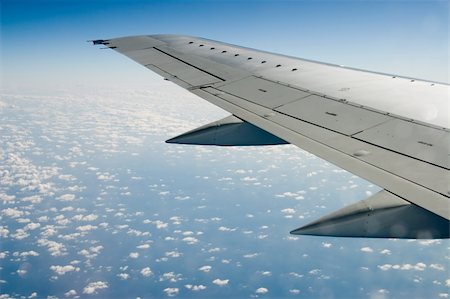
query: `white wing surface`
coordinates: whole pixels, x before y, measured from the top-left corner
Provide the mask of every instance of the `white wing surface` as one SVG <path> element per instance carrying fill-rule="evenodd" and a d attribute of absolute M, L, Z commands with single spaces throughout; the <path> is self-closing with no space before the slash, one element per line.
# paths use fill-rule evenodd
<path fill-rule="evenodd" d="M 150 35 L 92 41 L 96 44 L 102 44 L 123 54 L 178 85 L 229 112 L 232 116 L 174 138 L 168 141 L 172 143 L 223 145 L 259 145 L 291 143 L 361 177 L 382 187 L 382 191 L 367 199 L 326 216 L 312 223 L 291 232 L 295 234 L 325 235 L 353 237 L 449 238 L 450 211 L 450 145 L 449 86 L 445 84 L 370 72 L 264 52 L 201 38 L 172 35 Z"/>

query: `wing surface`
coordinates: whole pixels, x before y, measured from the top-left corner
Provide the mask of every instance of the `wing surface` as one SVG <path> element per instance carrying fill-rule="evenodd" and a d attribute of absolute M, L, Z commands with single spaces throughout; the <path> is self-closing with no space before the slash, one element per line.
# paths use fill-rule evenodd
<path fill-rule="evenodd" d="M 233 124 L 218 122 L 172 140 L 184 140 L 183 143 L 202 144 L 202 136 L 208 136 L 204 144 L 233 145 L 233 135 L 236 139 L 236 145 L 257 145 L 291 143 L 363 178 L 376 184 L 384 189 L 383 194 L 368 200 L 369 211 L 376 211 L 376 216 L 365 216 L 378 221 L 390 219 L 382 232 L 370 233 L 370 229 L 349 233 L 333 231 L 330 235 L 379 237 L 434 238 L 449 237 L 450 201 L 450 174 L 449 85 L 359 70 L 265 52 L 200 38 L 174 35 L 153 35 L 128 37 L 94 41 L 94 44 L 102 44 L 125 55 L 158 74 L 234 115 Z M 439 223 L 433 228 L 412 224 L 425 219 L 430 223 Z M 394 223 L 395 216 L 394 209 L 410 222 Z M 259 134 L 255 141 L 243 142 L 252 133 Z M 402 225 L 407 229 L 400 230 L 388 229 Z M 364 213 L 368 211 L 357 208 L 352 213 Z M 342 221 L 342 214 L 337 217 L 331 221 Z M 397 202 L 394 208 L 384 202 Z M 195 141 L 185 141 L 195 134 Z M 384 218 L 386 208 L 391 212 Z M 406 212 L 404 205 L 412 206 Z M 268 134 L 261 135 L 260 128 Z M 264 142 L 260 139 L 268 138 L 269 142 Z M 215 144 L 215 138 L 222 139 Z M 292 232 L 302 233 L 301 229 Z"/>

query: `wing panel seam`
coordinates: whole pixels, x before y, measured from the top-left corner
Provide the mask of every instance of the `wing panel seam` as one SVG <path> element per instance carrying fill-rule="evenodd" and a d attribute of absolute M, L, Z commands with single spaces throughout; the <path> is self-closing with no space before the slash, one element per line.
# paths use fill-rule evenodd
<path fill-rule="evenodd" d="M 154 49 L 162 53 L 187 65 L 200 71 L 216 78 L 222 81 L 226 81 L 226 80 L 220 77 L 205 70 L 187 62 L 179 58 L 164 51 L 156 47 L 154 47 Z"/>

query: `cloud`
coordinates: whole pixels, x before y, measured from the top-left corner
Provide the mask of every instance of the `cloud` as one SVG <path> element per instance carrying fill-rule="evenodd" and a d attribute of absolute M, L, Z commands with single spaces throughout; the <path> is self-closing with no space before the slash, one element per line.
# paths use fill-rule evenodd
<path fill-rule="evenodd" d="M 198 243 L 198 239 L 197 239 L 194 237 L 186 237 L 181 240 L 187 243 L 187 244 L 192 245 Z"/>
<path fill-rule="evenodd" d="M 50 269 L 56 273 L 56 274 L 61 275 L 65 275 L 66 273 L 75 271 L 77 272 L 81 269 L 77 267 L 72 266 L 74 265 L 58 266 L 60 265 L 52 266 L 54 265 L 50 266 Z"/>
<path fill-rule="evenodd" d="M 184 286 L 186 287 L 186 288 L 193 291 L 201 291 L 206 289 L 207 287 L 203 285 L 194 285 L 188 284 Z"/>
<path fill-rule="evenodd" d="M 76 296 L 77 294 L 78 293 L 74 290 L 72 289 L 70 290 L 64 294 L 66 298 L 67 297 Z"/>
<path fill-rule="evenodd" d="M 332 243 L 326 242 L 322 242 L 322 247 L 327 248 L 331 248 L 332 247 Z"/>
<path fill-rule="evenodd" d="M 163 291 L 165 292 L 167 296 L 172 297 L 178 295 L 179 291 L 179 289 L 177 288 L 165 288 Z"/>
<path fill-rule="evenodd" d="M 75 195 L 73 194 L 64 194 L 60 196 L 57 199 L 61 201 L 73 201 L 75 197 Z"/>
<path fill-rule="evenodd" d="M 80 214 L 76 215 L 71 218 L 76 221 L 93 221 L 97 219 L 98 217 L 97 215 L 93 214 L 86 215 L 84 216 Z"/>
<path fill-rule="evenodd" d="M 439 264 L 430 264 L 429 268 L 430 267 L 432 269 L 438 270 L 440 271 L 444 271 L 445 269 L 443 265 Z"/>
<path fill-rule="evenodd" d="M 24 228 L 24 230 L 34 230 L 40 227 L 42 225 L 39 223 L 35 223 L 31 222 L 33 223 L 28 223 Z"/>
<path fill-rule="evenodd" d="M 138 258 L 139 257 L 139 253 L 137 252 L 131 252 L 129 255 L 130 258 Z"/>
<path fill-rule="evenodd" d="M 39 256 L 39 255 L 40 254 L 35 251 L 28 251 L 26 252 L 22 252 L 19 254 L 21 257 L 36 256 L 34 257 Z"/>
<path fill-rule="evenodd" d="M 9 230 L 6 228 L 8 227 L 0 226 L 0 237 L 5 238 L 7 238 L 9 233 Z"/>
<path fill-rule="evenodd" d="M 264 294 L 268 293 L 268 289 L 263 287 L 258 288 L 255 292 L 257 294 Z"/>
<path fill-rule="evenodd" d="M 290 293 L 294 295 L 296 295 L 300 294 L 300 290 L 296 289 L 290 289 L 289 292 Z"/>
<path fill-rule="evenodd" d="M 387 255 L 391 255 L 391 251 L 388 249 L 384 249 L 380 251 L 380 254 Z"/>
<path fill-rule="evenodd" d="M 206 273 L 210 272 L 212 268 L 211 266 L 207 265 L 200 267 L 198 270 L 202 271 Z"/>
<path fill-rule="evenodd" d="M 82 232 L 84 232 L 94 230 L 98 228 L 97 226 L 91 225 L 90 224 L 88 225 L 80 226 L 76 227 L 76 229 Z"/>
<path fill-rule="evenodd" d="M 67 250 L 64 244 L 53 241 L 52 241 L 45 239 L 39 239 L 38 241 L 38 245 L 41 246 L 46 246 L 48 250 L 52 256 L 60 256 L 65 255 L 67 254 Z"/>
<path fill-rule="evenodd" d="M 135 248 L 142 249 L 146 249 L 150 248 L 150 244 L 146 243 L 146 244 L 139 245 Z"/>
<path fill-rule="evenodd" d="M 17 208 L 6 208 L 8 209 L 4 209 L 0 212 L 4 215 L 8 217 L 15 218 L 16 218 L 20 217 L 24 215 L 24 212 L 16 209 Z"/>
<path fill-rule="evenodd" d="M 223 279 L 225 280 L 219 279 L 214 279 L 216 280 L 211 281 L 215 284 L 221 287 L 228 285 L 229 281 L 229 279 Z"/>
<path fill-rule="evenodd" d="M 96 294 L 97 292 L 97 290 L 104 289 L 108 288 L 108 282 L 98 281 L 97 282 L 93 282 L 88 284 L 83 290 L 83 293 L 86 294 Z"/>
<path fill-rule="evenodd" d="M 165 256 L 175 258 L 179 257 L 183 255 L 181 252 L 175 251 L 169 251 L 171 252 L 167 252 L 166 251 Z"/>
<path fill-rule="evenodd" d="M 176 274 L 173 272 L 167 272 L 169 273 L 164 273 L 164 274 L 160 276 L 159 281 L 167 281 L 167 280 L 174 283 L 180 280 L 182 275 L 180 274 Z"/>
<path fill-rule="evenodd" d="M 217 229 L 220 231 L 227 232 L 236 231 L 236 228 L 230 228 L 222 226 L 221 226 Z"/>
<path fill-rule="evenodd" d="M 152 275 L 153 273 L 151 269 L 149 268 L 151 267 L 146 267 L 144 268 L 140 271 L 141 275 L 145 276 L 143 277 L 148 277 Z"/>
<path fill-rule="evenodd" d="M 164 222 L 160 220 L 157 220 L 153 222 L 155 225 L 157 229 L 163 229 L 168 227 L 168 223 L 164 223 Z"/>
<path fill-rule="evenodd" d="M 373 249 L 369 247 L 362 247 L 360 250 L 363 252 L 368 253 L 372 253 L 373 251 Z"/>
<path fill-rule="evenodd" d="M 284 208 L 286 209 L 282 209 L 281 212 L 286 215 L 291 215 L 296 213 L 295 209 L 291 208 Z"/>
<path fill-rule="evenodd" d="M 121 280 L 127 280 L 129 278 L 129 274 L 127 273 L 121 273 L 117 275 Z"/>
<path fill-rule="evenodd" d="M 378 265 L 378 268 L 383 271 L 387 271 L 392 269 L 395 270 L 406 270 L 423 271 L 426 269 L 427 265 L 423 263 L 419 262 L 414 265 L 412 264 L 401 264 L 403 265 L 395 264 L 394 265 L 390 264 Z"/>

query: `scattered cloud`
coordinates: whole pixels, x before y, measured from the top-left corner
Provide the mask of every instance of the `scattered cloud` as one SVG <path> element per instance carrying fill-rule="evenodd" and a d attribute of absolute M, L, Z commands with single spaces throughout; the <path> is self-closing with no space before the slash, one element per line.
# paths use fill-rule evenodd
<path fill-rule="evenodd" d="M 211 271 L 212 267 L 208 265 L 206 265 L 201 267 L 197 270 L 199 270 L 203 272 L 207 273 Z"/>
<path fill-rule="evenodd" d="M 141 275 L 145 277 L 149 277 L 149 276 L 153 275 L 153 273 L 151 269 L 149 268 L 151 267 L 146 267 L 144 268 L 140 271 Z"/>
<path fill-rule="evenodd" d="M 268 293 L 268 289 L 263 287 L 259 287 L 261 288 L 256 289 L 255 293 L 258 294 L 262 295 Z"/>
<path fill-rule="evenodd" d="M 167 296 L 172 297 L 178 295 L 179 291 L 179 289 L 177 288 L 165 288 L 163 291 L 165 292 Z"/>
<path fill-rule="evenodd" d="M 378 265 L 378 268 L 383 271 L 391 270 L 405 270 L 424 271 L 427 267 L 427 265 L 423 263 L 420 262 L 413 265 L 414 264 L 400 264 L 402 265 L 396 264 L 390 264 Z"/>
<path fill-rule="evenodd" d="M 78 267 L 74 267 L 73 265 L 69 265 L 61 266 L 57 265 L 55 266 L 50 266 L 50 269 L 56 273 L 56 274 L 61 275 L 65 275 L 66 273 L 76 271 L 76 272 L 80 271 L 80 268 Z"/>
<path fill-rule="evenodd" d="M 366 253 L 372 253 L 374 250 L 372 248 L 368 247 L 363 247 L 359 250 Z"/>
<path fill-rule="evenodd" d="M 216 279 L 212 281 L 214 282 L 213 283 L 221 287 L 228 285 L 229 281 L 229 279 Z"/>
<path fill-rule="evenodd" d="M 108 288 L 108 283 L 103 281 L 96 281 L 98 282 L 93 282 L 89 283 L 85 288 L 84 286 L 83 292 L 84 294 L 88 294 L 88 295 L 92 294 L 96 294 L 98 290 L 104 289 Z"/>

